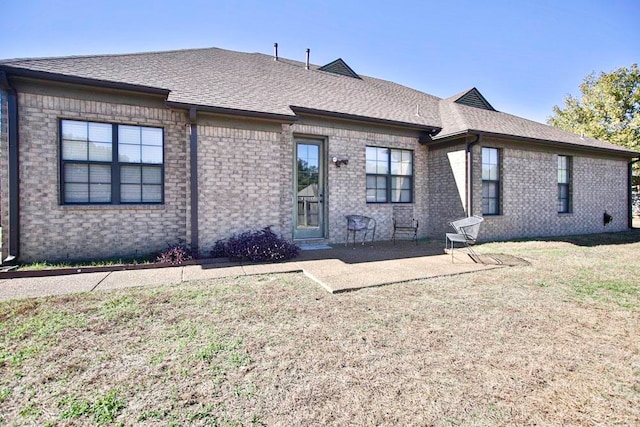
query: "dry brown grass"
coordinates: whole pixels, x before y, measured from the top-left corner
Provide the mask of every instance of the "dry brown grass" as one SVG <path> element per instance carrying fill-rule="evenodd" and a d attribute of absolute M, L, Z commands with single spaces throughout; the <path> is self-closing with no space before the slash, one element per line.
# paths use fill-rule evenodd
<path fill-rule="evenodd" d="M 637 278 L 640 235 L 631 233 L 626 241 L 606 236 L 575 241 L 503 243 L 479 246 L 479 252 L 508 254 L 526 258 L 532 265 L 498 269 L 469 275 L 412 282 L 331 296 L 299 273 L 186 283 L 179 286 L 97 293 L 1 303 L 0 314 L 0 412 L 5 425 L 86 425 L 120 423 L 127 425 L 598 425 L 640 425 L 640 285 Z"/>

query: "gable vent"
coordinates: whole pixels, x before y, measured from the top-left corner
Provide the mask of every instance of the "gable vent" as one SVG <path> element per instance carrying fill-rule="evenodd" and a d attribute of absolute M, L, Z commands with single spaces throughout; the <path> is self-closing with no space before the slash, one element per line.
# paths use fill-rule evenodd
<path fill-rule="evenodd" d="M 339 58 L 319 68 L 319 70 L 341 75 L 354 78 L 361 79 L 361 77 L 356 73 L 340 58 Z"/>
<path fill-rule="evenodd" d="M 464 105 L 472 107 L 484 109 L 492 111 L 496 111 L 489 103 L 480 93 L 476 88 L 473 88 L 457 99 L 455 102 Z"/>

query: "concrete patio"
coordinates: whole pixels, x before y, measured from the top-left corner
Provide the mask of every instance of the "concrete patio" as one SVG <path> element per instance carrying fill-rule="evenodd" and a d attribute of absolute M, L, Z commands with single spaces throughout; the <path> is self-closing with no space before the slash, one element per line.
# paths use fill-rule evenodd
<path fill-rule="evenodd" d="M 302 250 L 297 258 L 288 262 L 266 263 L 236 263 L 218 260 L 206 260 L 202 264 L 171 267 L 71 274 L 24 278 L 0 279 L 0 300 L 27 298 L 132 287 L 165 285 L 205 279 L 275 273 L 302 272 L 331 293 L 335 293 L 407 281 L 467 273 L 500 267 L 499 263 L 488 257 L 484 258 L 486 265 L 474 262 L 463 249 L 454 251 L 453 263 L 451 255 L 443 253 L 443 242 L 422 242 L 398 241 L 395 245 L 391 242 L 378 242 L 346 246 L 333 244 L 329 249 Z"/>

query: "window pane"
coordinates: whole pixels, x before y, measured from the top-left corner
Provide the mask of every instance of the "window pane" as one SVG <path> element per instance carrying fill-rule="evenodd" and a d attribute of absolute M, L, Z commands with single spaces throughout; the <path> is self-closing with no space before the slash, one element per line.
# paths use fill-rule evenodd
<path fill-rule="evenodd" d="M 63 160 L 88 160 L 88 155 L 87 142 L 81 141 L 63 140 L 62 145 L 62 156 Z"/>
<path fill-rule="evenodd" d="M 376 200 L 376 190 L 374 189 L 367 189 L 366 192 L 366 201 L 369 202 L 375 202 Z"/>
<path fill-rule="evenodd" d="M 64 181 L 68 183 L 87 183 L 89 180 L 88 165 L 84 164 L 67 164 L 63 167 L 65 168 L 64 176 Z"/>
<path fill-rule="evenodd" d="M 141 143 L 145 145 L 150 145 L 155 146 L 162 147 L 163 141 L 162 129 L 158 128 L 152 128 L 143 127 L 141 130 Z"/>
<path fill-rule="evenodd" d="M 111 202 L 111 184 L 90 184 L 90 202 L 99 203 L 107 203 Z"/>
<path fill-rule="evenodd" d="M 163 160 L 163 151 L 162 147 L 148 146 L 142 145 L 142 163 L 162 164 Z M 315 166 L 317 170 L 318 163 L 318 159 L 309 159 L 309 166 Z"/>
<path fill-rule="evenodd" d="M 112 124 L 96 123 L 88 123 L 89 141 L 95 142 L 112 143 Z"/>
<path fill-rule="evenodd" d="M 410 151 L 406 150 L 391 150 L 391 174 L 396 175 L 411 175 L 412 171 L 412 167 L 411 162 L 412 156 Z"/>
<path fill-rule="evenodd" d="M 139 145 L 141 140 L 141 128 L 137 126 L 133 126 L 119 125 L 118 128 L 118 140 L 120 144 L 132 144 Z"/>
<path fill-rule="evenodd" d="M 119 144 L 118 149 L 119 162 L 136 163 L 140 163 L 141 159 L 140 145 Z"/>
<path fill-rule="evenodd" d="M 89 160 L 96 161 L 103 161 L 112 162 L 112 143 L 101 143 L 89 142 Z"/>
<path fill-rule="evenodd" d="M 88 122 L 83 122 L 67 120 L 62 120 L 62 139 L 69 140 L 75 140 L 88 141 Z"/>
<path fill-rule="evenodd" d="M 138 166 L 123 166 L 120 170 L 120 179 L 121 183 L 134 184 L 141 184 L 141 168 Z"/>
<path fill-rule="evenodd" d="M 376 188 L 376 181 L 377 177 L 375 176 L 367 176 L 366 179 L 366 187 L 369 188 Z"/>
<path fill-rule="evenodd" d="M 162 175 L 160 167 L 142 167 L 142 182 L 145 184 L 162 184 Z"/>
<path fill-rule="evenodd" d="M 380 189 L 376 191 L 376 201 L 379 202 L 385 202 L 387 201 L 386 190 L 387 189 L 383 190 Z"/>
<path fill-rule="evenodd" d="M 89 186 L 87 183 L 83 184 L 73 183 L 65 183 L 65 203 L 84 203 L 88 202 L 89 198 L 88 196 L 89 192 Z"/>
<path fill-rule="evenodd" d="M 142 202 L 162 202 L 162 187 L 159 185 L 143 185 L 142 190 Z"/>
<path fill-rule="evenodd" d="M 111 167 L 107 165 L 90 165 L 90 177 L 89 181 L 92 183 L 106 183 L 111 184 Z"/>
<path fill-rule="evenodd" d="M 558 170 L 558 183 L 568 183 L 567 176 L 567 171 L 565 170 Z"/>
<path fill-rule="evenodd" d="M 121 184 L 121 201 L 130 203 L 133 202 L 141 202 L 141 185 L 137 184 Z"/>

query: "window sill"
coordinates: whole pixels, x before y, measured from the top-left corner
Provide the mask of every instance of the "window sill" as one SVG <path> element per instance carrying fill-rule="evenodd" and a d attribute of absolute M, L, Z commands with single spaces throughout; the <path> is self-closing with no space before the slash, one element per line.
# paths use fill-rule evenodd
<path fill-rule="evenodd" d="M 569 217 L 574 215 L 574 213 L 572 212 L 559 212 L 557 213 L 558 217 Z"/>
<path fill-rule="evenodd" d="M 97 205 L 92 204 L 88 204 L 84 205 L 79 204 L 77 205 L 59 205 L 58 208 L 62 210 L 77 211 L 89 211 L 93 210 L 97 211 L 104 210 L 165 210 L 165 204 L 118 204 L 120 205 L 112 204 Z"/>

